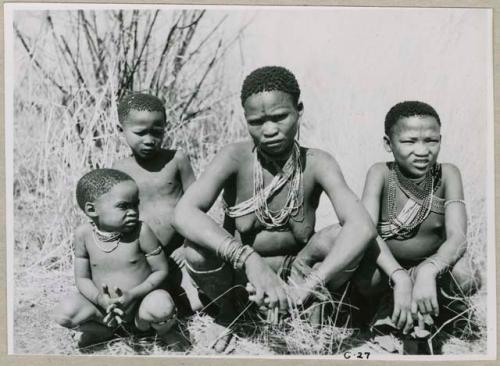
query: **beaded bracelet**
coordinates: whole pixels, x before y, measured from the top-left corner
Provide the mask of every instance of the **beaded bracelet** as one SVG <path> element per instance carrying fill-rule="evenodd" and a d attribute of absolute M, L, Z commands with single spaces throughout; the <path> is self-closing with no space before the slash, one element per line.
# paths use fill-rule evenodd
<path fill-rule="evenodd" d="M 237 270 L 242 270 L 247 260 L 255 251 L 253 248 L 247 245 L 245 245 L 241 247 L 237 256 L 233 263 L 233 267 Z"/>
<path fill-rule="evenodd" d="M 397 272 L 400 271 L 404 271 L 406 274 L 406 270 L 404 268 L 400 267 L 399 267 L 394 270 L 393 270 L 388 279 L 388 283 L 390 287 L 390 288 L 394 288 L 394 281 L 392 279 L 393 275 Z"/>
<path fill-rule="evenodd" d="M 216 254 L 225 261 L 234 264 L 239 251 L 243 245 L 238 242 L 232 237 L 228 235 L 221 244 L 216 250 Z"/>
<path fill-rule="evenodd" d="M 430 257 L 426 259 L 420 264 L 422 265 L 426 263 L 429 263 L 433 265 L 438 271 L 438 276 L 442 275 L 447 269 L 449 267 L 445 262 L 437 260 L 438 259 Z M 440 270 L 440 264 L 443 265 L 444 263 L 444 268 L 441 268 Z"/>

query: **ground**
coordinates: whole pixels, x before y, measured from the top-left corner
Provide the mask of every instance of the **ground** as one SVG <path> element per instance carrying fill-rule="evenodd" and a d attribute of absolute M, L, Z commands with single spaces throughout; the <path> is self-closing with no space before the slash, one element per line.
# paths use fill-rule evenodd
<path fill-rule="evenodd" d="M 174 349 L 153 336 L 139 338 L 135 336 L 124 336 L 88 349 L 77 349 L 79 333 L 58 326 L 51 318 L 51 311 L 68 290 L 75 290 L 72 271 L 45 270 L 39 267 L 25 268 L 17 273 L 15 281 L 16 285 L 14 328 L 15 353 L 75 355 L 80 354 L 123 355 L 207 355 L 215 353 L 210 347 L 215 337 L 213 319 L 207 314 L 198 314 L 180 320 L 180 331 L 178 336 L 191 345 Z M 402 353 L 402 343 L 397 337 L 387 336 L 375 339 L 357 329 L 340 326 L 335 327 L 327 324 L 319 329 L 296 317 L 279 326 L 257 325 L 255 319 L 244 319 L 237 329 L 238 334 L 228 347 L 227 354 L 250 355 L 298 354 L 309 355 L 342 354 L 347 351 L 351 352 L 390 353 Z M 486 320 L 485 292 L 481 291 L 471 298 L 471 305 L 474 309 L 474 320 L 478 325 L 475 329 L 476 335 L 467 340 L 451 337 L 446 340 L 442 350 L 446 354 L 482 353 L 486 351 L 486 340 L 484 336 Z"/>

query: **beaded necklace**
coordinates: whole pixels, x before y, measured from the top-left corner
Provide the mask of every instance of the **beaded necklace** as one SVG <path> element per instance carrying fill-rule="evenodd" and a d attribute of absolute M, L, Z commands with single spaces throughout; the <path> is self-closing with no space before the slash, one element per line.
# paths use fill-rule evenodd
<path fill-rule="evenodd" d="M 123 234 L 119 232 L 107 232 L 99 230 L 93 221 L 91 221 L 92 231 L 94 241 L 97 247 L 108 254 L 117 248 Z"/>
<path fill-rule="evenodd" d="M 283 185 L 287 182 L 290 182 L 285 203 L 281 209 L 274 211 L 270 209 L 267 202 L 271 195 L 265 192 L 263 177 L 263 169 L 257 152 L 255 152 L 254 159 L 254 167 L 253 171 L 254 175 L 254 190 L 253 195 L 255 198 L 255 213 L 259 221 L 264 224 L 267 228 L 277 228 L 283 226 L 289 221 L 290 217 L 298 215 L 303 206 L 303 175 L 300 154 L 300 148 L 296 140 L 293 145 L 292 153 L 281 169 L 273 160 L 261 152 L 262 156 L 273 163 L 278 171 L 278 179 L 282 184 L 277 185 Z"/>
<path fill-rule="evenodd" d="M 397 164 L 394 163 L 388 178 L 388 221 L 393 225 L 391 230 L 393 235 L 399 239 L 405 239 L 413 236 L 418 227 L 429 215 L 433 206 L 434 194 L 441 183 L 439 167 L 436 165 L 427 172 L 422 182 L 422 186 L 418 185 L 414 182 L 402 174 Z M 419 208 L 413 219 L 408 222 L 401 222 L 398 218 L 398 214 L 396 206 L 396 187 L 398 187 L 411 199 L 419 204 Z"/>

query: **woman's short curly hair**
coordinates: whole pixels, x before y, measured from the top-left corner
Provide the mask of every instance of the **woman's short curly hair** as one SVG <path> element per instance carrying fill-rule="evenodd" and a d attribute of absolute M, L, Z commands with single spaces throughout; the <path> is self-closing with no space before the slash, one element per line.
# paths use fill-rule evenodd
<path fill-rule="evenodd" d="M 243 83 L 240 96 L 243 105 L 248 97 L 254 94 L 266 91 L 281 91 L 290 94 L 292 97 L 294 104 L 297 105 L 300 97 L 300 87 L 293 73 L 281 66 L 265 66 L 252 71 L 245 79 Z"/>

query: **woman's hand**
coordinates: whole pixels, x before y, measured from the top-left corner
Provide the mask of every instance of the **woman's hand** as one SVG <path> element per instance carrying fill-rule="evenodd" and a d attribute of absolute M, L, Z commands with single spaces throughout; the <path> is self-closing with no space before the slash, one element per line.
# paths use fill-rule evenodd
<path fill-rule="evenodd" d="M 277 314 L 280 312 L 286 312 L 288 307 L 288 301 L 285 289 L 285 284 L 272 270 L 257 253 L 252 253 L 245 262 L 245 269 L 246 275 L 255 292 L 249 296 L 249 300 L 254 301 L 257 305 L 261 306 L 263 305 Z M 277 322 L 279 319 L 273 319 Z"/>

